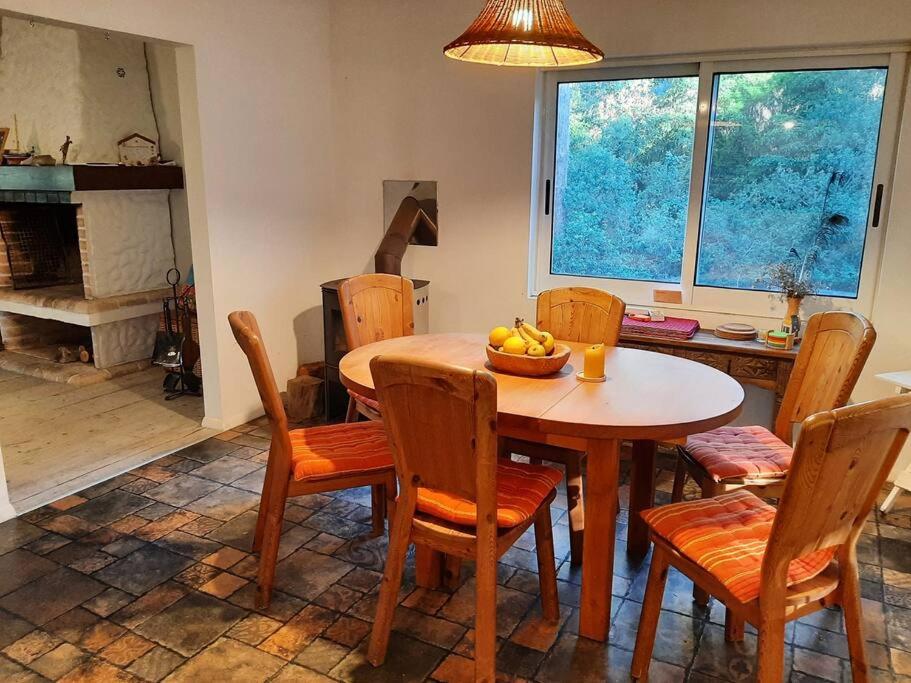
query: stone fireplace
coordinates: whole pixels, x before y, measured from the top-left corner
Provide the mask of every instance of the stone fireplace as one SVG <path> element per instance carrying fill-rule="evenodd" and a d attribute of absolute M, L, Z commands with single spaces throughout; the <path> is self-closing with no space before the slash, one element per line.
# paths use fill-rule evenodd
<path fill-rule="evenodd" d="M 165 275 L 175 262 L 170 230 L 169 187 L 182 187 L 182 170 L 175 167 L 159 168 L 93 167 L 3 168 L 0 176 L 0 367 L 69 383 L 93 383 L 148 366 L 159 325 L 162 297 L 169 294 Z M 61 346 L 83 346 L 92 353 L 92 364 L 55 363 Z M 69 179 L 65 190 L 41 189 L 60 185 L 60 178 Z M 4 189 L 14 184 L 35 189 Z"/>

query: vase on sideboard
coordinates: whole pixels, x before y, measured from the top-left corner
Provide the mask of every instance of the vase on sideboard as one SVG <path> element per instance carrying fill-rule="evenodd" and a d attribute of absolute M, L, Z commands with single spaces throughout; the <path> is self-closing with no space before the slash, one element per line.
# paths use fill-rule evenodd
<path fill-rule="evenodd" d="M 802 302 L 802 298 L 790 296 L 786 298 L 787 306 L 787 310 L 782 322 L 782 331 L 788 332 L 795 335 L 795 337 L 799 336 L 800 328 L 800 307 Z"/>

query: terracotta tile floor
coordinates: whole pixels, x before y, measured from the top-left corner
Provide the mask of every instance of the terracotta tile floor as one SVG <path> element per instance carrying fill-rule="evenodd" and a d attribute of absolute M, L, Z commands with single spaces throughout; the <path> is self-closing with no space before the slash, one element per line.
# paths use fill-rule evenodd
<path fill-rule="evenodd" d="M 467 566 L 457 591 L 430 591 L 414 588 L 413 565 L 408 568 L 386 666 L 376 670 L 364 660 L 385 552 L 385 539 L 369 539 L 369 491 L 302 497 L 289 502 L 272 607 L 262 614 L 253 609 L 256 558 L 248 554 L 269 434 L 255 422 L 0 525 L 0 681 L 330 681 L 470 681 L 474 582 Z M 529 533 L 500 561 L 498 666 L 505 680 L 566 681 L 627 681 L 648 566 L 629 563 L 624 551 L 627 511 L 621 512 L 610 645 L 599 644 L 577 637 L 580 572 L 569 567 L 564 498 L 554 502 L 561 618 L 557 628 L 540 621 L 533 535 Z M 911 681 L 911 497 L 903 498 L 892 515 L 872 517 L 860 542 L 867 644 L 874 681 Z M 691 603 L 691 583 L 675 572 L 669 579 L 651 673 L 652 681 L 752 681 L 755 634 L 736 646 L 724 643 L 722 608 L 715 602 L 705 611 Z M 788 629 L 787 667 L 790 681 L 851 680 L 841 614 L 831 609 L 801 621 Z M 662 455 L 658 502 L 667 502 L 673 461 Z"/>

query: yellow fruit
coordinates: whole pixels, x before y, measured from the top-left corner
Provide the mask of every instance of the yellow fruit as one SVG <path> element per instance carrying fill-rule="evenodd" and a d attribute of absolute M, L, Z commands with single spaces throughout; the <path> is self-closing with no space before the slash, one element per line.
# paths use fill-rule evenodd
<path fill-rule="evenodd" d="M 520 327 L 521 331 L 535 341 L 539 343 L 543 344 L 545 340 L 545 334 L 532 325 L 526 322 L 523 322 Z"/>
<path fill-rule="evenodd" d="M 503 346 L 503 352 L 516 355 L 524 355 L 526 351 L 526 345 L 524 340 L 518 336 L 511 336 L 504 341 Z"/>
<path fill-rule="evenodd" d="M 526 342 L 526 346 L 529 346 L 534 343 L 538 343 L 520 326 L 517 330 L 520 337 Z"/>
<path fill-rule="evenodd" d="M 503 327 L 502 325 L 491 330 L 489 337 L 489 342 L 491 346 L 498 347 L 502 346 L 506 339 L 507 339 L 511 336 L 509 328 Z"/>
<path fill-rule="evenodd" d="M 554 352 L 555 345 L 555 341 L 553 336 L 548 332 L 542 332 L 545 338 L 542 343 L 548 355 Z"/>
<path fill-rule="evenodd" d="M 537 343 L 533 343 L 529 348 L 526 354 L 533 357 L 543 357 L 547 355 L 547 351 L 543 345 Z"/>

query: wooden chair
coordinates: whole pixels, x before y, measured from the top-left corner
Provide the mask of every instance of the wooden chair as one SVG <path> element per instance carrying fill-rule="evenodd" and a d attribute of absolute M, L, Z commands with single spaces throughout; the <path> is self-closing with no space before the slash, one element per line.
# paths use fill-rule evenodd
<path fill-rule="evenodd" d="M 675 502 L 681 500 L 684 481 L 687 473 L 699 484 L 704 498 L 746 486 L 761 489 L 766 495 L 774 497 L 780 490 L 789 467 L 794 426 L 811 414 L 846 405 L 875 341 L 875 330 L 863 316 L 850 312 L 832 311 L 811 315 L 772 432 L 759 426 L 725 427 L 689 437 L 686 444 L 678 449 L 680 455 L 672 497 Z"/>
<path fill-rule="evenodd" d="M 845 406 L 876 340 L 875 330 L 863 316 L 851 312 L 833 311 L 811 315 L 776 419 L 774 433 L 760 426 L 728 426 L 688 437 L 686 446 L 678 446 L 679 457 L 672 495 L 673 502 L 681 501 L 687 472 L 700 485 L 703 499 L 748 486 L 764 497 L 779 497 L 791 464 L 793 426 L 816 412 Z M 727 618 L 728 640 L 742 640 L 742 627 L 736 619 Z M 698 589 L 693 592 L 698 604 L 707 605 L 708 595 Z"/>
<path fill-rule="evenodd" d="M 703 500 L 672 504 L 642 513 L 655 544 L 632 664 L 632 677 L 646 680 L 669 566 L 674 566 L 712 594 L 719 597 L 733 615 L 758 627 L 758 682 L 775 683 L 782 681 L 785 623 L 832 605 L 841 605 L 844 616 L 854 681 L 868 681 L 863 632 L 856 544 L 867 518 L 911 428 L 911 394 L 818 413 L 804 420 L 778 511 L 745 489 Z"/>
<path fill-rule="evenodd" d="M 413 304 L 413 282 L 400 276 L 379 273 L 356 276 L 344 281 L 339 288 L 340 305 L 347 344 L 349 351 L 364 345 L 384 339 L 414 335 Z M 380 408 L 377 401 L 357 394 L 349 390 L 349 405 L 345 422 L 355 422 L 360 414 L 372 420 L 381 420 Z"/>
<path fill-rule="evenodd" d="M 625 308 L 624 302 L 617 297 L 601 290 L 589 288 L 562 288 L 540 292 L 537 301 L 536 327 L 551 333 L 556 339 L 593 344 L 602 343 L 608 346 L 614 346 L 618 344 Z M 585 453 L 568 449 L 514 439 L 506 439 L 505 451 L 529 457 L 532 463 L 539 463 L 543 460 L 560 463 L 565 467 L 567 500 L 570 532 L 570 552 L 572 565 L 580 565 L 582 561 L 584 532 L 584 514 L 582 464 Z"/>
<path fill-rule="evenodd" d="M 269 607 L 286 500 L 290 497 L 365 486 L 379 487 L 385 494 L 379 501 L 373 497 L 373 532 L 378 535 L 384 531 L 385 501 L 394 499 L 396 483 L 391 453 L 382 424 L 374 422 L 332 425 L 289 431 L 287 418 L 255 317 L 249 311 L 235 311 L 228 316 L 235 338 L 247 357 L 272 431 L 272 437 L 252 550 L 261 551 L 256 602 L 258 608 Z"/>
<path fill-rule="evenodd" d="M 381 356 L 371 360 L 371 370 L 379 398 L 401 488 L 396 505 L 379 601 L 368 652 L 368 660 L 378 667 L 384 660 L 408 547 L 411 541 L 455 557 L 476 560 L 475 680 L 495 681 L 497 560 L 534 523 L 543 616 L 554 623 L 559 617 L 550 508 L 561 473 L 553 468 L 498 460 L 496 382 L 489 373 L 436 363 L 414 362 L 403 357 Z"/>

